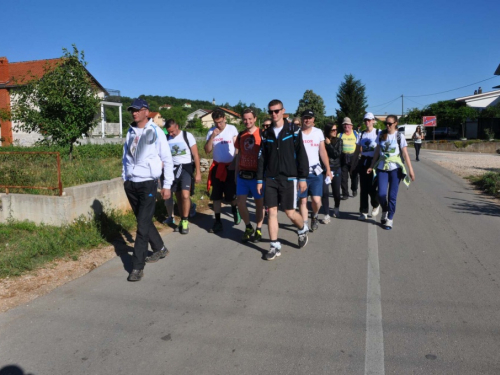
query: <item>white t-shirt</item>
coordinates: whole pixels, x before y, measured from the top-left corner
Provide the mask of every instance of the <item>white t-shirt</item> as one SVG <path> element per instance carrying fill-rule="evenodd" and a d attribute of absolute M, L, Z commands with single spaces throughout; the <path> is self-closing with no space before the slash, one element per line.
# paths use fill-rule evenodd
<path fill-rule="evenodd" d="M 273 128 L 275 135 L 276 139 L 280 138 L 279 137 L 279 135 L 282 130 L 284 126 L 280 127 L 273 127 Z"/>
<path fill-rule="evenodd" d="M 384 133 L 380 131 L 376 141 L 380 148 L 380 156 L 384 155 L 387 157 L 394 156 L 398 156 L 400 153 L 397 138 L 397 131 L 393 134 L 387 134 L 387 138 L 385 141 L 381 141 L 380 136 Z M 400 144 L 402 149 L 408 145 L 404 136 L 400 136 L 401 140 Z M 389 163 L 389 170 L 394 170 L 398 168 L 397 163 Z M 383 169 L 380 165 L 378 169 Z"/>
<path fill-rule="evenodd" d="M 229 163 L 233 160 L 235 152 L 234 141 L 234 137 L 238 136 L 238 131 L 234 125 L 227 124 L 223 131 L 216 136 L 213 140 L 213 158 L 216 162 L 221 163 Z M 209 140 L 215 128 L 216 127 L 212 127 L 208 132 L 206 140 Z"/>
<path fill-rule="evenodd" d="M 377 145 L 377 129 L 373 128 L 371 132 L 365 132 L 361 134 L 356 144 L 360 146 L 361 151 L 361 155 L 368 157 L 372 157 L 374 156 L 374 152 Z"/>
<path fill-rule="evenodd" d="M 302 131 L 302 136 L 304 147 L 306 151 L 308 157 L 309 163 L 309 173 L 313 172 L 314 167 L 320 164 L 320 159 L 319 152 L 320 142 L 325 140 L 323 132 L 319 129 L 313 126 L 309 135 Z"/>
<path fill-rule="evenodd" d="M 174 165 L 185 164 L 191 164 L 191 146 L 196 145 L 196 141 L 192 134 L 186 131 L 187 138 L 189 145 L 187 145 L 184 139 L 183 130 L 178 135 L 172 138 L 171 139 L 169 135 L 167 138 L 170 148 L 172 155 Z"/>

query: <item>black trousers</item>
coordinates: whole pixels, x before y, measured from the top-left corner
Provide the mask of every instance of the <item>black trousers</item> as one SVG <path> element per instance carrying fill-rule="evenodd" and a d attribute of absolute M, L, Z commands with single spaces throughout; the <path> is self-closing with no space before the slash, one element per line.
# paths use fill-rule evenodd
<path fill-rule="evenodd" d="M 379 202 L 377 184 L 374 183 L 373 178 L 373 172 L 369 174 L 366 173 L 371 163 L 371 157 L 366 165 L 358 164 L 358 170 L 360 177 L 360 213 L 369 214 L 369 197 L 370 199 L 371 206 L 375 208 L 379 206 Z"/>
<path fill-rule="evenodd" d="M 354 170 L 352 174 L 350 172 L 351 164 L 343 163 L 341 167 L 341 185 L 342 195 L 348 196 L 348 184 L 349 176 L 351 179 L 351 190 L 355 192 L 358 188 L 358 173 Z"/>
<path fill-rule="evenodd" d="M 414 143 L 414 145 L 416 156 L 416 160 L 419 160 L 419 155 L 421 147 L 422 144 L 420 143 Z"/>
<path fill-rule="evenodd" d="M 150 181 L 138 182 L 126 181 L 124 184 L 124 189 L 137 221 L 137 232 L 134 247 L 134 251 L 132 259 L 134 269 L 143 270 L 148 249 L 149 242 L 153 251 L 158 251 L 162 249 L 164 244 L 158 231 L 152 221 L 155 210 L 157 188 L 158 184 L 158 180 L 148 180 Z"/>
<path fill-rule="evenodd" d="M 340 204 L 341 196 L 340 192 L 341 178 L 341 169 L 339 168 L 336 170 L 331 169 L 334 176 L 331 184 L 327 185 L 324 181 L 323 183 L 323 188 L 322 203 L 323 211 L 325 215 L 329 215 L 329 211 L 330 207 L 329 202 L 329 186 L 331 187 L 332 193 L 334 200 L 335 208 L 339 208 Z"/>

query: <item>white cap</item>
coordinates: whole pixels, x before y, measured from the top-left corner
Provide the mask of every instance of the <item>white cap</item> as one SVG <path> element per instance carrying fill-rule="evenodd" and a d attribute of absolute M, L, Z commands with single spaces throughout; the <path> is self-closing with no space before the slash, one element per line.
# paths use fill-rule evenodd
<path fill-rule="evenodd" d="M 373 120 L 375 119 L 375 115 L 374 117 L 373 113 L 369 112 L 365 114 L 364 119 L 365 120 Z"/>

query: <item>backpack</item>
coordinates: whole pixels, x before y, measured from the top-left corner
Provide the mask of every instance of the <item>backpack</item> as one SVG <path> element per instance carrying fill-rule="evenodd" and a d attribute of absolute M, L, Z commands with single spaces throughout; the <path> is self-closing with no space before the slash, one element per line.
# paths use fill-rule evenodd
<path fill-rule="evenodd" d="M 405 163 L 405 161 L 404 157 L 402 153 L 401 142 L 402 137 L 400 132 L 396 132 L 397 134 L 397 140 L 399 151 L 399 155 L 403 164 Z M 385 134 L 389 133 L 388 132 L 387 130 L 384 130 L 380 133 Z"/>
<path fill-rule="evenodd" d="M 355 130 L 353 130 L 353 132 L 356 138 L 356 141 L 358 141 L 358 137 L 359 133 Z M 344 133 L 345 132 L 341 132 L 340 134 L 339 132 L 339 138 L 341 139 Z M 364 130 L 363 133 L 365 132 Z"/>

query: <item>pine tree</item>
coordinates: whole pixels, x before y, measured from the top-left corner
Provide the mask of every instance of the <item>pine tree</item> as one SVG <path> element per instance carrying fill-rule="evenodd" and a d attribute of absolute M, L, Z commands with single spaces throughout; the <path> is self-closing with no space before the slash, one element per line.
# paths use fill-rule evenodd
<path fill-rule="evenodd" d="M 311 90 L 306 90 L 302 98 L 299 102 L 298 107 L 295 113 L 295 117 L 300 117 L 305 109 L 309 109 L 313 111 L 315 115 L 315 125 L 322 128 L 325 117 L 325 107 L 324 102 L 321 96 L 316 94 Z"/>
<path fill-rule="evenodd" d="M 362 84 L 360 80 L 356 80 L 352 74 L 344 75 L 344 81 L 340 85 L 337 94 L 337 99 L 340 109 L 336 109 L 337 121 L 341 122 L 344 117 L 349 117 L 355 126 L 362 125 L 363 118 L 367 107 L 367 99 L 365 93 L 365 85 Z"/>

